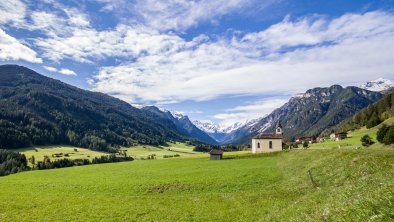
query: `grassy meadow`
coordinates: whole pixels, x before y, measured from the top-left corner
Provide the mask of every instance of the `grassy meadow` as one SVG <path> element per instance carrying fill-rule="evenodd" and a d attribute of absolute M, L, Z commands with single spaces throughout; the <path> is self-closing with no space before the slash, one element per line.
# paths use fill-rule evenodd
<path fill-rule="evenodd" d="M 380 148 L 371 149 L 345 149 L 299 150 L 269 154 L 250 155 L 245 152 L 220 161 L 210 161 L 207 157 L 195 158 L 177 158 L 94 165 L 48 170 L 24 172 L 0 178 L 0 221 L 219 221 L 394 221 L 394 148 Z"/>
<path fill-rule="evenodd" d="M 350 137 L 340 141 L 335 141 L 335 139 L 329 139 L 322 143 L 311 144 L 310 147 L 313 148 L 332 148 L 334 149 L 339 148 L 337 149 L 346 148 L 356 149 L 362 147 L 361 138 L 365 135 L 369 135 L 375 142 L 376 143 L 369 148 L 371 148 L 380 147 L 381 145 L 377 142 L 376 138 L 376 134 L 378 130 L 383 124 L 390 125 L 394 124 L 394 117 L 392 117 L 375 127 L 368 129 L 365 127 L 362 128 L 351 132 L 348 132 L 348 137 Z"/>
<path fill-rule="evenodd" d="M 140 145 L 126 148 L 122 148 L 122 150 L 127 150 L 128 155 L 133 157 L 137 159 L 145 158 L 150 155 L 155 155 L 157 159 L 161 159 L 162 158 L 166 155 L 166 156 L 170 156 L 179 155 L 179 157 L 184 156 L 188 156 L 192 154 L 201 154 L 201 153 L 193 151 L 194 146 L 192 146 L 182 143 L 176 142 L 178 143 L 168 143 L 168 146 L 158 146 Z"/>
<path fill-rule="evenodd" d="M 59 145 L 55 145 L 53 146 L 37 146 L 19 149 L 14 150 L 16 151 L 25 154 L 27 158 L 34 156 L 37 161 L 42 161 L 44 158 L 44 156 L 48 156 L 52 160 L 67 158 L 72 159 L 88 159 L 92 160 L 93 158 L 98 157 L 105 155 L 108 155 L 108 153 L 90 150 L 89 149 L 69 146 Z M 123 150 L 127 150 L 127 154 L 137 159 L 147 158 L 147 156 L 151 155 L 155 155 L 157 159 L 161 159 L 165 155 L 169 156 L 173 156 L 177 154 L 181 157 L 183 156 L 187 156 L 191 154 L 200 154 L 202 153 L 192 151 L 194 147 L 186 144 L 177 142 L 178 143 L 168 143 L 168 146 L 158 146 L 158 147 L 146 145 L 140 145 L 132 147 L 124 148 L 120 148 Z M 55 154 L 63 154 L 58 157 L 53 156 Z"/>
<path fill-rule="evenodd" d="M 31 147 L 20 149 L 14 150 L 16 151 L 25 154 L 27 158 L 34 156 L 36 161 L 42 161 L 44 158 L 44 156 L 48 156 L 51 160 L 64 159 L 62 158 L 77 159 L 91 159 L 105 155 L 109 155 L 107 153 L 90 150 L 85 148 L 81 148 L 69 146 L 65 146 L 59 145 L 61 146 L 39 146 Z M 58 157 L 54 157 L 53 154 L 62 154 L 62 155 Z"/>

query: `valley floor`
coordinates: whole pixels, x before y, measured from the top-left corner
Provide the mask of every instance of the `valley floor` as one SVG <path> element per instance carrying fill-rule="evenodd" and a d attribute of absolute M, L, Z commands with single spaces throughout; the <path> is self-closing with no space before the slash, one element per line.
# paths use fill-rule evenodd
<path fill-rule="evenodd" d="M 208 160 L 207 156 L 196 158 L 175 158 L 156 161 L 138 161 L 95 165 L 49 170 L 24 172 L 0 178 L 0 221 L 394 221 L 394 149 L 390 147 L 376 147 L 371 149 L 335 149 L 286 151 L 277 153 L 253 155 L 245 154 L 218 161 Z"/>

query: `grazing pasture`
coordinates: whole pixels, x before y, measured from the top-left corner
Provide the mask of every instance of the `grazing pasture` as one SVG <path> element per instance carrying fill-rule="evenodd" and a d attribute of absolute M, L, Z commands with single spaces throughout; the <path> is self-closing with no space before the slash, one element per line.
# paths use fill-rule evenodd
<path fill-rule="evenodd" d="M 269 154 L 250 155 L 244 152 L 223 160 L 210 160 L 206 157 L 200 158 L 190 155 L 195 158 L 175 158 L 150 161 L 138 161 L 84 166 L 50 170 L 24 172 L 0 178 L 0 221 L 219 221 L 392 221 L 394 217 L 394 149 L 390 147 L 374 147 L 376 148 L 349 149 L 294 150 Z"/>

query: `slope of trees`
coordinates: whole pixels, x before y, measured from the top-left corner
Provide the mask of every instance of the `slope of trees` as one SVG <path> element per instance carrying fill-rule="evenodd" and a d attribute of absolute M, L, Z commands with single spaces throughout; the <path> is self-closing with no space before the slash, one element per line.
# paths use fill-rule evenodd
<path fill-rule="evenodd" d="M 384 125 L 378 130 L 377 135 L 377 140 L 381 143 L 385 144 L 386 145 L 394 144 L 394 125 L 388 126 Z"/>
<path fill-rule="evenodd" d="M 0 150 L 0 176 L 3 176 L 27 170 L 29 170 L 29 168 L 27 165 L 27 160 L 25 156 L 25 155 L 15 152 L 7 150 Z"/>
<path fill-rule="evenodd" d="M 175 126 L 170 120 L 162 118 L 156 114 L 135 108 L 127 103 L 104 94 L 79 89 L 61 82 L 41 75 L 24 67 L 13 65 L 2 65 L 0 71 L 0 148 L 15 148 L 33 145 L 64 144 L 104 151 L 113 151 L 119 146 L 130 146 L 136 144 L 162 145 L 171 140 L 182 141 L 185 137 L 179 134 Z"/>
<path fill-rule="evenodd" d="M 349 119 L 346 120 L 333 128 L 336 131 L 340 130 L 341 131 L 347 131 L 357 129 L 366 126 L 367 128 L 371 128 L 378 125 L 390 117 L 394 116 L 394 93 L 390 93 L 383 98 L 373 104 L 370 105 L 359 112 Z"/>

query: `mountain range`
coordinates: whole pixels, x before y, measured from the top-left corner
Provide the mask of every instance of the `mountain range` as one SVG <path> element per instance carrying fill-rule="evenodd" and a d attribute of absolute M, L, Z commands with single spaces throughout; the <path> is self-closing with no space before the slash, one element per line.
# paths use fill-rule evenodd
<path fill-rule="evenodd" d="M 143 107 L 142 110 L 150 112 L 155 114 L 165 119 L 167 119 L 171 121 L 175 125 L 177 130 L 181 134 L 208 144 L 218 144 L 218 142 L 207 134 L 207 133 L 203 131 L 194 125 L 187 116 L 180 113 L 178 113 L 174 111 L 162 110 L 157 107 L 153 106 L 146 106 L 148 107 Z"/>
<path fill-rule="evenodd" d="M 251 138 L 260 133 L 274 132 L 275 123 L 279 121 L 282 123 L 285 140 L 292 140 L 298 136 L 318 136 L 326 129 L 335 125 L 352 116 L 357 112 L 380 99 L 383 97 L 383 93 L 369 91 L 356 87 L 348 87 L 344 88 L 338 85 L 334 85 L 326 88 L 318 88 L 310 89 L 301 96 L 292 97 L 288 102 L 265 117 L 260 119 L 257 123 L 250 126 L 242 127 L 231 133 L 226 143 L 239 144 L 248 142 Z"/>
<path fill-rule="evenodd" d="M 211 122 L 194 121 L 195 125 L 203 130 L 221 144 L 239 144 L 248 143 L 252 137 L 258 134 L 272 132 L 274 125 L 277 121 L 281 121 L 285 131 L 284 135 L 287 140 L 291 140 L 298 136 L 318 136 L 326 129 L 332 127 L 350 117 L 362 109 L 382 98 L 384 93 L 389 92 L 394 86 L 394 81 L 380 78 L 366 83 L 358 87 L 349 87 L 343 88 L 342 86 L 336 85 L 326 88 L 315 88 L 293 97 L 285 104 L 268 115 L 260 118 L 248 121 L 243 124 L 237 123 L 228 130 L 225 128 Z"/>
<path fill-rule="evenodd" d="M 223 127 L 213 122 L 207 121 L 191 121 L 188 116 L 173 111 L 163 110 L 154 106 L 150 106 L 138 109 L 123 101 L 101 93 L 84 90 L 41 75 L 25 67 L 14 65 L 1 65 L 0 71 L 0 147 L 13 148 L 25 147 L 30 145 L 65 144 L 101 150 L 110 150 L 117 147 L 139 144 L 164 145 L 168 141 L 196 140 L 209 144 L 242 144 L 249 143 L 251 138 L 260 133 L 268 133 L 273 131 L 276 122 L 280 121 L 284 129 L 284 136 L 287 140 L 291 140 L 298 136 L 316 136 L 349 118 L 359 111 L 382 98 L 384 92 L 388 92 L 394 85 L 394 81 L 382 79 L 368 82 L 359 87 L 350 86 L 346 87 L 335 85 L 325 88 L 315 88 L 293 97 L 285 104 L 268 115 L 242 123 L 237 123 L 228 127 Z"/>
<path fill-rule="evenodd" d="M 359 87 L 370 91 L 382 92 L 386 92 L 393 88 L 394 86 L 394 81 L 382 78 L 378 78 L 378 79 L 371 81 L 369 81 L 364 84 Z"/>
<path fill-rule="evenodd" d="M 102 93 L 87 91 L 41 75 L 25 67 L 14 65 L 1 65 L 0 70 L 0 147 L 16 148 L 34 145 L 61 144 L 66 144 L 94 149 L 107 151 L 120 146 L 130 146 L 136 144 L 146 144 L 157 145 L 164 144 L 170 140 L 180 141 L 188 138 L 177 130 L 177 126 L 172 121 L 147 111 L 136 108 L 123 101 Z"/>

